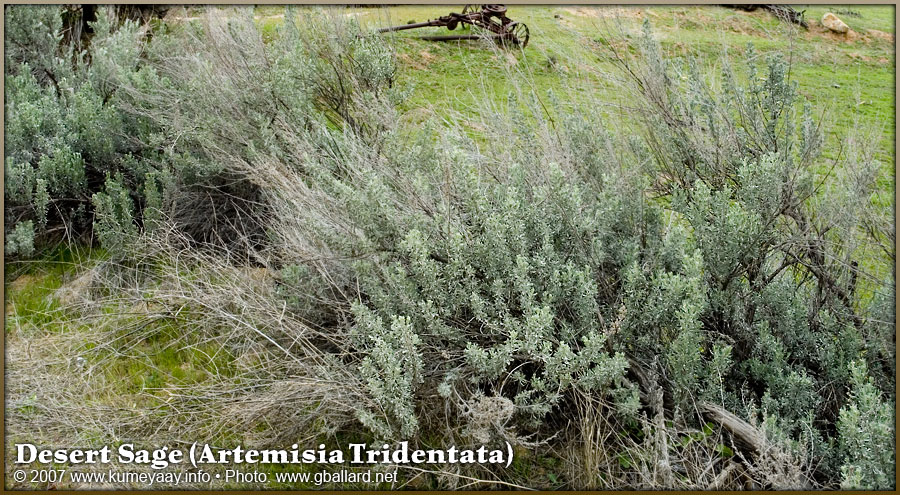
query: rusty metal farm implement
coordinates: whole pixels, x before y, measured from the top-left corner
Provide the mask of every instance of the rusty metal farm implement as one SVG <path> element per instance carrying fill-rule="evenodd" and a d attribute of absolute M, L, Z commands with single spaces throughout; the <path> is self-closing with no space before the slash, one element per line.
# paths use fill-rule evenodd
<path fill-rule="evenodd" d="M 477 39 L 488 37 L 493 39 L 503 46 L 518 46 L 525 47 L 529 39 L 529 31 L 527 25 L 514 21 L 506 16 L 507 9 L 505 5 L 490 4 L 477 6 L 473 5 L 466 5 L 461 13 L 452 12 L 447 15 L 428 21 L 384 28 L 378 30 L 379 33 L 430 27 L 445 27 L 452 31 L 459 27 L 466 28 L 474 26 L 485 32 L 481 34 L 469 34 L 422 36 L 421 39 L 436 41 L 448 41 L 472 39 Z"/>

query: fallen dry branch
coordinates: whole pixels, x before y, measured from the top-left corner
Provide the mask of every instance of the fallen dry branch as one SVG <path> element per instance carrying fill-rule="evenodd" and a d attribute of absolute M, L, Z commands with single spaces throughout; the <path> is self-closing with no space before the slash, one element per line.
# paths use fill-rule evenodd
<path fill-rule="evenodd" d="M 723 428 L 733 435 L 736 442 L 750 451 L 757 454 L 764 452 L 766 448 L 766 441 L 764 433 L 759 430 L 730 412 L 723 407 L 709 403 L 701 403 L 699 406 L 702 413 L 710 420 L 723 426 Z"/>
<path fill-rule="evenodd" d="M 722 407 L 711 403 L 700 403 L 699 409 L 709 420 L 719 424 L 733 436 L 735 446 L 750 453 L 754 458 L 753 463 L 746 463 L 748 467 L 758 481 L 765 487 L 777 490 L 810 490 L 814 487 L 808 474 L 806 463 L 778 445 L 768 441 L 764 432 L 753 426 Z M 728 474 L 723 470 L 711 486 L 724 482 Z"/>

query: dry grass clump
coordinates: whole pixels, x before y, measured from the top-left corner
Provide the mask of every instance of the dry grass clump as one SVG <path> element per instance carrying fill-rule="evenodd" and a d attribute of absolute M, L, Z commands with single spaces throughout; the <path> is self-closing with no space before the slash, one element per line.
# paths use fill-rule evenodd
<path fill-rule="evenodd" d="M 32 338 L 10 338 L 8 366 L 11 435 L 41 431 L 49 442 L 87 441 L 82 436 L 112 442 L 138 437 L 147 442 L 180 442 L 191 438 L 211 440 L 234 434 L 249 445 L 274 445 L 288 438 L 294 441 L 337 429 L 353 419 L 353 410 L 367 403 L 357 376 L 341 362 L 348 357 L 337 334 L 314 328 L 285 309 L 284 303 L 274 296 L 275 280 L 265 267 L 238 267 L 191 247 L 189 240 L 169 229 L 140 240 L 124 262 L 105 261 L 90 269 L 93 279 L 90 289 L 80 288 L 80 300 L 65 307 L 63 314 L 80 316 L 66 319 L 66 331 L 41 336 L 39 347 Z M 127 362 L 145 361 L 150 372 L 172 376 L 172 366 L 197 366 L 199 376 L 159 389 L 150 384 L 139 387 L 122 386 L 131 379 Z M 227 360 L 209 356 L 208 367 L 196 361 L 209 352 L 224 353 Z M 165 363 L 160 357 L 170 351 L 189 357 Z M 147 342 L 159 342 L 159 347 L 148 349 Z M 264 430 L 252 425 L 269 425 Z"/>

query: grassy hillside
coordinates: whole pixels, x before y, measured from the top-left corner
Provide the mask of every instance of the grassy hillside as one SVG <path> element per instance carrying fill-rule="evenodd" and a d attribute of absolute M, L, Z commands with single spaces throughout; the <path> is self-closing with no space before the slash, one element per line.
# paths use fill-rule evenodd
<path fill-rule="evenodd" d="M 808 6 L 798 5 L 795 9 L 805 11 L 809 24 L 808 30 L 781 21 L 767 11 L 746 12 L 717 6 L 636 6 L 632 7 L 578 6 L 511 6 L 508 16 L 529 26 L 532 40 L 526 50 L 497 53 L 476 41 L 434 42 L 416 39 L 420 36 L 451 33 L 445 28 L 427 28 L 384 35 L 395 40 L 400 69 L 397 81 L 415 88 L 402 107 L 414 118 L 475 114 L 477 107 L 503 106 L 512 87 L 511 78 L 529 80 L 528 88 L 535 94 L 543 96 L 551 89 L 574 105 L 590 105 L 612 122 L 628 118 L 628 103 L 619 88 L 612 54 L 605 44 L 606 38 L 632 39 L 638 35 L 644 18 L 650 21 L 655 34 L 670 57 L 689 56 L 698 58 L 710 71 L 716 71 L 721 53 L 741 54 L 750 43 L 758 50 L 760 67 L 769 53 L 791 53 L 791 78 L 799 85 L 799 92 L 812 103 L 824 124 L 828 142 L 824 156 L 834 159 L 840 151 L 839 144 L 852 130 L 878 139 L 878 159 L 884 163 L 882 203 L 892 202 L 894 183 L 895 105 L 894 7 L 860 5 Z M 375 28 L 432 20 L 462 7 L 448 5 L 347 8 L 342 14 L 355 17 L 364 27 Z M 256 12 L 263 29 L 273 30 L 284 20 L 282 7 L 259 7 Z M 835 12 L 852 30 L 845 35 L 835 34 L 820 24 L 824 12 Z M 633 47 L 623 43 L 620 48 L 633 51 Z"/>
<path fill-rule="evenodd" d="M 614 90 L 611 54 L 601 46 L 605 37 L 623 35 L 626 39 L 638 35 L 643 18 L 649 19 L 667 54 L 677 56 L 690 54 L 714 65 L 724 50 L 737 55 L 751 42 L 761 54 L 792 51 L 792 71 L 801 93 L 830 118 L 825 119 L 834 126 L 828 130 L 832 138 L 843 135 L 858 121 L 877 122 L 882 158 L 889 164 L 893 160 L 894 8 L 889 6 L 833 6 L 827 8 L 839 13 L 854 32 L 838 36 L 820 25 L 826 7 L 797 6 L 797 10 L 805 10 L 811 26 L 808 31 L 784 23 L 766 11 L 744 12 L 716 6 L 689 7 L 669 6 L 643 7 L 548 7 L 512 6 L 507 15 L 530 26 L 531 43 L 525 51 L 502 54 L 491 53 L 472 41 L 438 43 L 414 39 L 420 35 L 447 33 L 444 27 L 394 33 L 401 64 L 400 80 L 414 84 L 415 91 L 406 104 L 408 109 L 427 109 L 432 112 L 465 111 L 470 106 L 505 98 L 510 87 L 509 78 L 528 74 L 538 95 L 552 89 L 571 97 L 576 105 L 582 92 L 609 103 L 602 111 L 613 115 L 618 105 L 625 104 Z M 347 15 L 357 16 L 364 26 L 381 27 L 436 18 L 457 7 L 448 6 L 347 9 Z"/>

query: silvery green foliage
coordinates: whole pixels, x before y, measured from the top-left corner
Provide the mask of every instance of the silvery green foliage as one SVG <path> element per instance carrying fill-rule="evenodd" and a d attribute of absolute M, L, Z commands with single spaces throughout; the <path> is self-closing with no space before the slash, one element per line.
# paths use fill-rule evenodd
<path fill-rule="evenodd" d="M 113 255 L 119 255 L 128 244 L 129 240 L 137 234 L 137 227 L 134 222 L 134 206 L 128 191 L 122 184 L 120 179 L 108 177 L 106 181 L 104 191 L 95 193 L 92 198 L 95 214 L 95 231 L 102 245 Z"/>
<path fill-rule="evenodd" d="M 154 120 L 165 131 L 159 146 L 175 150 L 194 151 L 183 156 L 184 167 L 193 168 L 198 177 L 212 175 L 237 166 L 237 161 L 258 161 L 270 156 L 276 159 L 295 162 L 295 146 L 303 144 L 323 127 L 344 128 L 359 134 L 378 134 L 381 124 L 366 115 L 384 109 L 386 101 L 395 102 L 398 95 L 391 88 L 395 68 L 389 48 L 362 31 L 355 21 L 335 17 L 333 13 L 296 12 L 290 8 L 273 40 L 265 42 L 252 17 L 252 7 L 212 11 L 199 23 L 188 24 L 181 36 L 158 39 L 147 48 L 147 56 L 152 62 L 132 79 L 127 91 L 133 98 L 131 110 Z"/>
<path fill-rule="evenodd" d="M 395 75 L 396 67 L 389 46 L 377 37 L 363 31 L 357 22 L 338 20 L 332 12 L 304 12 L 300 14 L 303 22 L 296 22 L 295 11 L 289 8 L 286 13 L 286 22 L 276 50 L 284 55 L 283 63 L 298 71 L 302 78 L 294 83 L 302 85 L 307 96 L 321 115 L 334 124 L 345 126 L 357 133 L 371 136 L 383 129 L 378 115 L 370 114 L 372 110 L 379 110 L 379 100 L 386 97 L 396 103 L 399 95 L 391 89 Z M 281 77 L 291 77 L 290 72 L 281 74 Z"/>
<path fill-rule="evenodd" d="M 69 75 L 65 68 L 67 56 L 71 56 L 71 51 L 61 46 L 63 21 L 59 7 L 47 5 L 48 6 L 21 6 L 4 10 L 8 26 L 5 30 L 5 67 L 8 72 L 14 72 L 23 63 L 29 63 L 28 69 L 42 82 L 50 82 L 60 74 Z"/>
<path fill-rule="evenodd" d="M 694 414 L 696 401 L 715 401 L 749 418 L 755 403 L 765 411 L 767 428 L 791 453 L 812 452 L 804 468 L 824 484 L 836 484 L 841 462 L 833 432 L 820 425 L 836 421 L 850 377 L 844 365 L 868 348 L 877 349 L 873 362 L 893 361 L 893 349 L 863 336 L 882 335 L 894 315 L 854 305 L 853 271 L 833 259 L 847 259 L 842 245 L 829 242 L 829 219 L 811 210 L 817 187 L 814 170 L 822 138 L 807 109 L 801 111 L 782 59 L 769 57 L 765 73 L 746 80 L 727 67 L 718 90 L 691 62 L 679 65 L 650 54 L 641 87 L 648 91 L 646 120 L 649 139 L 616 142 L 599 119 L 554 103 L 560 128 L 522 118 L 524 101 L 511 95 L 507 118 L 488 119 L 484 132 L 493 145 L 486 151 L 460 133 L 385 125 L 374 139 L 354 132 L 322 130 L 315 141 L 337 143 L 304 154 L 304 181 L 317 198 L 298 213 L 299 250 L 323 245 L 330 259 L 355 260 L 351 263 L 312 262 L 307 272 L 325 271 L 331 279 L 331 294 L 353 294 L 354 310 L 337 318 L 349 318 L 357 330 L 376 320 L 377 336 L 398 321 L 396 340 L 412 331 L 423 367 L 404 357 L 399 347 L 356 340 L 353 347 L 367 363 L 359 368 L 381 408 L 359 413 L 362 421 L 380 436 L 410 434 L 427 419 L 427 402 L 437 397 L 454 408 L 479 395 L 512 400 L 518 425 L 539 430 L 550 413 L 563 412 L 574 393 L 600 395 L 625 418 L 640 410 L 636 386 L 664 389 L 664 401 L 681 423 L 703 422 Z M 623 151 L 647 168 L 624 167 L 618 160 Z M 405 366 L 416 371 L 416 380 L 397 380 Z M 386 389 L 397 390 L 397 403 L 386 402 Z M 298 282 L 294 296 L 311 291 Z M 314 283 L 316 295 L 329 292 Z"/>
<path fill-rule="evenodd" d="M 7 228 L 13 231 L 33 230 L 33 238 L 37 240 L 49 229 L 61 226 L 76 236 L 89 232 L 91 224 L 90 206 L 93 193 L 103 189 L 103 178 L 106 174 L 121 173 L 127 178 L 127 183 L 140 183 L 148 166 L 144 162 L 146 152 L 132 139 L 145 131 L 135 126 L 135 121 L 119 112 L 116 79 L 135 70 L 139 62 L 140 42 L 137 25 L 130 22 L 114 27 L 105 9 L 99 9 L 90 46 L 91 54 L 77 51 L 63 40 L 60 7 L 27 6 L 21 5 L 6 9 L 11 28 L 6 33 L 6 95 L 5 166 L 8 179 L 5 189 Z"/>
<path fill-rule="evenodd" d="M 388 326 L 381 318 L 364 306 L 358 305 L 353 309 L 358 319 L 354 332 L 354 337 L 366 354 L 359 365 L 360 371 L 367 383 L 368 391 L 381 409 L 377 411 L 361 409 L 356 412 L 363 425 L 381 438 L 408 438 L 415 434 L 418 426 L 413 397 L 423 378 L 423 363 L 420 347 L 421 341 L 410 323 L 409 317 L 394 317 Z"/>
<path fill-rule="evenodd" d="M 18 25 L 8 32 L 6 200 L 8 254 L 28 255 L 40 234 L 90 204 L 97 239 L 120 255 L 133 235 L 171 219 L 180 230 L 207 229 L 215 212 L 233 224 L 247 221 L 279 270 L 277 297 L 316 329 L 318 344 L 359 374 L 371 400 L 354 412 L 360 423 L 378 438 L 413 438 L 434 421 L 435 404 L 453 420 L 441 426 L 461 433 L 472 403 L 502 403 L 511 428 L 553 436 L 555 417 L 575 420 L 571 407 L 580 395 L 603 403 L 608 422 L 633 420 L 656 406 L 639 398 L 660 391 L 675 423 L 695 428 L 705 421 L 694 413 L 696 401 L 714 401 L 749 419 L 762 407 L 767 432 L 788 446 L 809 446 L 816 477 L 825 485 L 882 486 L 878 473 L 892 473 L 893 460 L 878 450 L 886 438 L 882 418 L 892 410 L 894 289 L 887 275 L 862 272 L 858 240 L 877 236 L 858 226 L 879 167 L 860 153 L 848 167 L 846 186 L 818 183 L 822 134 L 809 109 L 801 105 L 784 58 L 745 53 L 746 66 L 709 77 L 695 61 L 667 59 L 648 31 L 640 41 L 644 61 L 629 70 L 643 99 L 643 132 L 622 136 L 592 108 L 573 109 L 550 94 L 548 107 L 523 93 L 510 94 L 507 107 L 482 117 L 477 139 L 452 121 L 421 126 L 404 123 L 395 107 L 405 90 L 395 86 L 391 48 L 343 17 L 289 9 L 275 38 L 265 43 L 249 9 L 235 9 L 142 44 L 132 23 L 115 29 L 100 13 L 90 59 L 60 44 L 59 23 L 52 9 L 13 6 Z M 839 438 L 826 426 L 840 420 Z"/>
<path fill-rule="evenodd" d="M 32 221 L 28 220 L 17 223 L 13 230 L 6 237 L 6 253 L 13 255 L 17 255 L 28 256 L 32 254 L 34 250 L 34 230 Z"/>
<path fill-rule="evenodd" d="M 885 401 L 880 391 L 875 387 L 867 373 L 864 361 L 854 361 L 849 364 L 851 376 L 851 386 L 849 402 L 840 410 L 838 429 L 841 449 L 846 462 L 841 467 L 842 480 L 841 487 L 845 489 L 890 490 L 896 486 L 895 471 L 895 412 L 892 404 Z"/>
<path fill-rule="evenodd" d="M 181 230 L 195 239 L 226 246 L 232 253 L 249 246 L 251 252 L 267 244 L 267 222 L 279 213 L 269 207 L 286 197 L 282 187 L 262 187 L 269 180 L 294 181 L 285 174 L 307 174 L 306 154 L 328 153 L 339 164 L 344 131 L 368 139 L 367 143 L 375 148 L 384 125 L 397 117 L 384 118 L 402 96 L 391 87 L 395 68 L 390 48 L 362 31 L 356 21 L 330 12 L 287 9 L 285 22 L 267 42 L 253 19 L 252 7 L 212 9 L 199 21 L 184 25 L 178 36 L 156 36 L 143 53 L 149 62 L 126 79 L 120 77 L 123 106 L 130 114 L 152 122 L 155 131 L 143 134 L 140 141 L 145 148 L 164 150 L 159 159 L 173 173 L 176 197 L 164 211 Z"/>
<path fill-rule="evenodd" d="M 389 134 L 374 167 L 354 153 L 365 139 L 345 135 L 342 143 L 351 161 L 335 168 L 328 157 L 310 167 L 312 176 L 333 196 L 322 208 L 347 217 L 359 234 L 347 237 L 345 226 L 315 232 L 337 252 L 360 259 L 352 266 L 365 306 L 355 305 L 356 328 L 381 336 L 391 320 L 391 332 L 410 332 L 417 337 L 402 338 L 417 345 L 404 351 L 388 345 L 373 345 L 360 335 L 355 346 L 366 355 L 360 369 L 379 403 L 386 404 L 382 389 L 398 391 L 384 408 L 395 427 L 390 431 L 409 434 L 416 432 L 419 396 L 434 387 L 450 406 L 460 408 L 477 394 L 509 398 L 514 403 L 517 421 L 537 429 L 549 412 L 561 410 L 574 393 L 597 395 L 616 403 L 621 416 L 637 413 L 637 390 L 624 376 L 629 364 L 624 354 L 612 349 L 603 315 L 617 311 L 617 291 L 600 286 L 618 278 L 629 253 L 640 248 L 632 215 L 635 192 L 621 197 L 612 187 L 599 197 L 566 172 L 561 165 L 540 159 L 551 155 L 543 145 L 533 141 L 525 163 L 499 163 L 478 153 L 475 143 L 457 134 L 435 142 L 427 131 L 411 139 L 400 133 Z M 399 382 L 396 377 L 402 368 L 420 368 L 402 352 L 420 352 L 424 370 L 409 375 L 418 379 Z M 388 430 L 376 422 L 379 410 L 360 415 L 381 436 Z M 523 129 L 523 138 L 535 129 Z"/>
<path fill-rule="evenodd" d="M 739 71 L 726 62 L 719 77 L 704 75 L 695 60 L 667 60 L 647 27 L 641 43 L 643 61 L 629 68 L 637 89 L 646 97 L 642 115 L 648 138 L 637 150 L 649 161 L 655 193 L 667 199 L 672 216 L 687 227 L 689 244 L 696 247 L 702 268 L 697 293 L 703 297 L 683 298 L 695 321 L 686 327 L 672 317 L 676 307 L 653 287 L 678 283 L 678 278 L 661 279 L 655 270 L 632 270 L 628 281 L 639 301 L 628 308 L 630 317 L 640 308 L 668 307 L 668 311 L 644 310 L 637 325 L 662 328 L 658 332 L 635 331 L 629 345 L 639 344 L 643 357 L 662 353 L 674 402 L 687 407 L 689 398 L 717 397 L 710 390 L 701 390 L 694 376 L 716 374 L 718 401 L 750 417 L 747 398 L 762 406 L 788 443 L 806 442 L 816 454 L 817 478 L 833 483 L 840 476 L 834 458 L 852 459 L 849 449 L 835 453 L 833 433 L 819 426 L 836 422 L 852 379 L 846 364 L 864 356 L 870 370 L 891 390 L 893 361 L 893 313 L 859 298 L 859 279 L 880 280 L 886 275 L 864 273 L 857 258 L 865 256 L 860 239 L 877 246 L 884 235 L 864 225 L 868 200 L 874 190 L 877 165 L 863 153 L 852 152 L 839 166 L 849 181 L 820 183 L 822 131 L 799 98 L 786 60 L 776 55 L 760 57 L 750 45 L 743 57 L 748 62 Z M 869 286 L 880 298 L 893 293 L 893 281 Z M 892 472 L 894 465 L 880 458 L 880 469 Z M 665 329 L 682 329 L 668 341 Z"/>
<path fill-rule="evenodd" d="M 642 265 L 637 262 L 633 263 L 624 274 L 624 319 L 619 342 L 635 356 L 652 362 L 656 356 L 661 358 L 668 376 L 674 381 L 674 390 L 680 405 L 687 405 L 688 398 L 697 394 L 703 368 L 702 348 L 708 344 L 701 328 L 699 318 L 707 303 L 701 275 L 702 263 L 698 251 L 691 253 L 683 253 L 674 266 L 667 267 L 659 261 L 655 262 L 648 260 Z"/>

